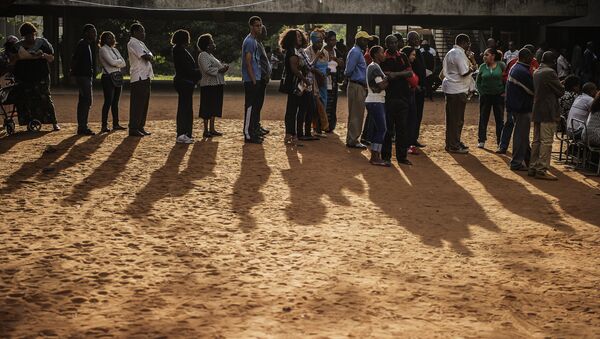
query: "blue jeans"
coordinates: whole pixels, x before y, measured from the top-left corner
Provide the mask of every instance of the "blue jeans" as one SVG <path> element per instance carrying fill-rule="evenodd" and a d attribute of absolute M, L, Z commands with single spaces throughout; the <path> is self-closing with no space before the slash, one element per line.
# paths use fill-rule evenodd
<path fill-rule="evenodd" d="M 366 106 L 369 116 L 370 114 L 373 131 L 371 138 L 371 150 L 377 152 L 381 152 L 383 142 L 385 137 L 386 131 L 386 124 L 385 103 L 375 103 L 367 102 Z"/>

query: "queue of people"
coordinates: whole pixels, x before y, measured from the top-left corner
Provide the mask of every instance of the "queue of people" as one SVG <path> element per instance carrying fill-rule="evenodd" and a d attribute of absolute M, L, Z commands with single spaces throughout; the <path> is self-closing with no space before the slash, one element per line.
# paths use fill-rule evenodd
<path fill-rule="evenodd" d="M 379 37 L 363 31 L 356 32 L 354 46 L 347 52 L 341 48 L 335 32 L 317 28 L 309 33 L 292 27 L 280 34 L 278 47 L 275 54 L 264 43 L 269 34 L 260 17 L 252 16 L 248 22 L 249 32 L 242 44 L 241 69 L 245 92 L 243 134 L 245 143 L 261 144 L 269 131 L 260 124 L 267 85 L 274 75 L 281 78 L 278 90 L 287 95 L 284 143 L 290 146 L 303 146 L 302 142 L 323 139 L 337 127 L 338 92 L 343 79 L 347 93 L 348 121 L 345 142 L 348 148 L 370 149 L 372 165 L 388 167 L 392 164 L 392 149 L 395 144 L 395 160 L 401 165 L 411 165 L 408 155 L 419 155 L 419 149 L 426 146 L 419 141 L 425 98 L 431 96 L 432 76 L 440 63 L 439 78 L 445 98 L 446 125 L 445 148 L 449 153 L 466 154 L 469 148 L 461 139 L 466 105 L 476 92 L 479 98 L 478 148 L 486 148 L 488 123 L 492 111 L 495 119 L 495 144 L 497 153 L 505 154 L 512 138 L 511 170 L 526 170 L 533 177 L 554 180 L 548 171 L 554 132 L 558 126 L 574 138 L 586 137 L 593 142 L 598 139 L 597 87 L 584 73 L 596 59 L 591 42 L 582 53 L 581 67 L 575 57 L 570 64 L 564 50 L 557 52 L 526 45 L 520 50 L 512 40 L 505 52 L 500 51 L 494 39 L 488 39 L 487 48 L 481 55 L 483 63 L 477 64 L 468 34 L 459 34 L 452 49 L 445 55 L 441 63 L 437 62 L 438 53 L 416 31 L 408 32 L 406 43 L 402 35 L 397 33 L 385 37 L 382 44 Z M 193 143 L 194 90 L 199 83 L 201 95 L 199 115 L 203 122 L 203 139 L 222 136 L 214 121 L 222 115 L 226 74 L 230 67 L 215 57 L 216 45 L 210 33 L 202 34 L 194 44 L 200 52 L 196 60 L 190 51 L 191 37 L 188 31 L 181 29 L 173 33 L 171 41 L 175 73 L 173 82 L 177 95 L 176 143 Z M 92 86 L 99 65 L 104 96 L 101 133 L 126 129 L 119 124 L 119 106 L 126 60 L 115 47 L 116 39 L 112 32 L 101 32 L 98 43 L 96 27 L 86 23 L 72 58 L 70 73 L 76 81 L 79 92 L 77 108 L 77 134 L 94 135 L 88 124 L 88 117 L 92 102 Z M 19 29 L 24 40 L 8 37 L 5 50 L 20 81 L 27 83 L 35 95 L 32 106 L 45 114 L 44 122 L 52 123 L 54 130 L 59 130 L 49 89 L 49 63 L 53 62 L 54 49 L 46 39 L 36 37 L 36 28 L 28 22 Z M 136 137 L 151 135 L 145 128 L 150 98 L 154 55 L 145 44 L 145 28 L 138 22 L 130 27 L 131 37 L 127 44 L 131 91 L 130 100 L 129 135 Z M 112 111 L 112 129 L 108 127 L 108 112 Z M 533 122 L 533 141 L 528 140 Z"/>

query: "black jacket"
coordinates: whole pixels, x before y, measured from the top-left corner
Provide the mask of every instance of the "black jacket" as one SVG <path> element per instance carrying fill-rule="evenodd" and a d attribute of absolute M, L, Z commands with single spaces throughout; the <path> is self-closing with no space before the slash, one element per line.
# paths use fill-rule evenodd
<path fill-rule="evenodd" d="M 97 48 L 95 44 L 90 44 L 85 40 L 81 39 L 78 43 L 72 58 L 71 65 L 71 75 L 76 76 L 95 77 L 97 73 Z"/>
<path fill-rule="evenodd" d="M 174 81 L 184 81 L 191 82 L 195 83 L 199 81 L 201 77 L 201 72 L 195 60 L 185 47 L 177 45 L 172 48 L 172 50 L 175 69 L 175 74 Z"/>

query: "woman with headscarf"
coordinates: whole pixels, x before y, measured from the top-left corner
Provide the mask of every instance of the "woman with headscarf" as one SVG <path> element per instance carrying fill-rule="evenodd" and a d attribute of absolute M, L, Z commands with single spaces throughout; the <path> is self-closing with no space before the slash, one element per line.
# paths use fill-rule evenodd
<path fill-rule="evenodd" d="M 319 30 L 314 30 L 310 35 L 311 44 L 305 49 L 305 51 L 314 70 L 313 72 L 314 78 L 312 91 L 314 98 L 314 107 L 317 114 L 313 115 L 313 124 L 315 125 L 317 134 L 321 137 L 323 137 L 322 132 L 329 129 L 325 108 L 327 103 L 327 80 L 329 56 L 327 51 L 323 47 L 323 40 L 324 36 L 323 32 Z"/>
<path fill-rule="evenodd" d="M 337 105 L 339 74 L 338 70 L 341 69 L 343 70 L 345 65 L 341 54 L 336 47 L 337 41 L 337 37 L 335 31 L 329 31 L 326 35 L 324 49 L 328 52 L 329 56 L 328 69 L 329 75 L 327 78 L 327 100 L 326 111 L 329 125 L 329 129 L 325 132 L 331 133 L 335 129 L 337 121 Z"/>

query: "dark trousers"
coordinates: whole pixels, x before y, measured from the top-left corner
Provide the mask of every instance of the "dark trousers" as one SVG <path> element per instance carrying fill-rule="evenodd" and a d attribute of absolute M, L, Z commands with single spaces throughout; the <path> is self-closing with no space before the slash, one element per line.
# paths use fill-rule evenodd
<path fill-rule="evenodd" d="M 493 108 L 496 128 L 496 144 L 501 145 L 502 132 L 504 125 L 503 117 L 504 113 L 504 97 L 498 94 L 499 95 L 480 95 L 480 114 L 478 132 L 478 142 L 485 142 L 487 139 L 487 128 L 491 111 Z"/>
<path fill-rule="evenodd" d="M 414 92 L 407 98 L 409 99 L 408 104 L 407 125 L 408 141 L 409 145 L 415 145 L 417 140 L 417 134 L 419 127 L 419 122 L 417 110 L 416 97 Z"/>
<path fill-rule="evenodd" d="M 399 99 L 386 99 L 386 127 L 387 127 L 382 149 L 382 159 L 390 162 L 392 155 L 392 143 L 393 137 L 395 134 L 396 154 L 396 160 L 406 159 L 407 155 L 407 150 L 409 146 L 408 128 L 407 121 L 409 108 L 409 104 L 405 100 Z"/>
<path fill-rule="evenodd" d="M 512 152 L 512 159 L 509 166 L 513 169 L 517 169 L 524 166 L 528 166 L 529 164 L 531 154 L 530 139 L 530 130 L 532 113 L 512 113 L 511 116 L 515 123 Z"/>
<path fill-rule="evenodd" d="M 92 86 L 93 78 L 84 76 L 76 76 L 76 82 L 78 87 L 79 93 L 77 108 L 77 115 L 78 131 L 80 131 L 88 129 L 88 121 L 89 113 L 92 103 Z"/>
<path fill-rule="evenodd" d="M 129 129 L 130 131 L 143 130 L 146 122 L 151 91 L 151 82 L 150 78 L 145 80 L 142 80 L 131 83 L 130 96 L 130 114 Z"/>
<path fill-rule="evenodd" d="M 501 140 L 499 145 L 499 149 L 506 150 L 507 150 L 512 136 L 514 125 L 513 115 L 511 113 L 507 112 L 507 117 L 506 121 L 503 126 Z"/>
<path fill-rule="evenodd" d="M 244 82 L 245 95 L 244 114 L 244 135 L 245 139 L 250 139 L 258 137 L 259 120 L 260 94 L 260 86 L 258 82 L 255 85 L 251 82 Z"/>
<path fill-rule="evenodd" d="M 178 102 L 176 119 L 177 125 L 177 137 L 184 134 L 191 138 L 193 129 L 193 97 L 195 85 L 194 83 L 183 81 L 176 81 L 173 83 L 178 94 Z"/>
<path fill-rule="evenodd" d="M 446 148 L 454 150 L 460 149 L 461 136 L 464 123 L 464 116 L 467 100 L 467 93 L 460 93 L 458 94 L 445 94 L 446 100 L 445 108 L 446 114 L 446 135 L 445 140 Z"/>
<path fill-rule="evenodd" d="M 119 104 L 120 96 L 122 91 L 122 87 L 116 87 L 111 80 L 109 75 L 104 74 L 101 79 L 102 87 L 103 87 L 104 101 L 102 109 L 102 127 L 108 127 L 108 113 L 110 109 L 112 113 L 112 123 L 113 127 L 119 125 Z"/>
<path fill-rule="evenodd" d="M 312 118 L 315 113 L 316 109 L 315 99 L 312 92 L 305 92 L 301 98 L 297 121 L 297 136 L 309 136 L 313 133 L 311 133 Z"/>
<path fill-rule="evenodd" d="M 261 116 L 261 112 L 263 107 L 266 94 L 266 90 L 268 82 L 265 80 L 259 80 L 261 81 L 257 81 L 258 90 L 257 91 L 257 102 L 258 124 L 260 127 Z"/>
<path fill-rule="evenodd" d="M 297 134 L 296 130 L 298 121 L 299 110 L 301 103 L 302 97 L 296 95 L 292 93 L 293 94 L 288 94 L 287 99 L 286 111 L 285 116 L 285 128 L 286 134 L 293 135 Z"/>
<path fill-rule="evenodd" d="M 424 89 L 415 93 L 415 106 L 416 112 L 413 135 L 413 139 L 410 143 L 415 146 L 419 138 L 420 134 L 420 130 L 423 117 L 424 108 L 425 94 Z"/>

